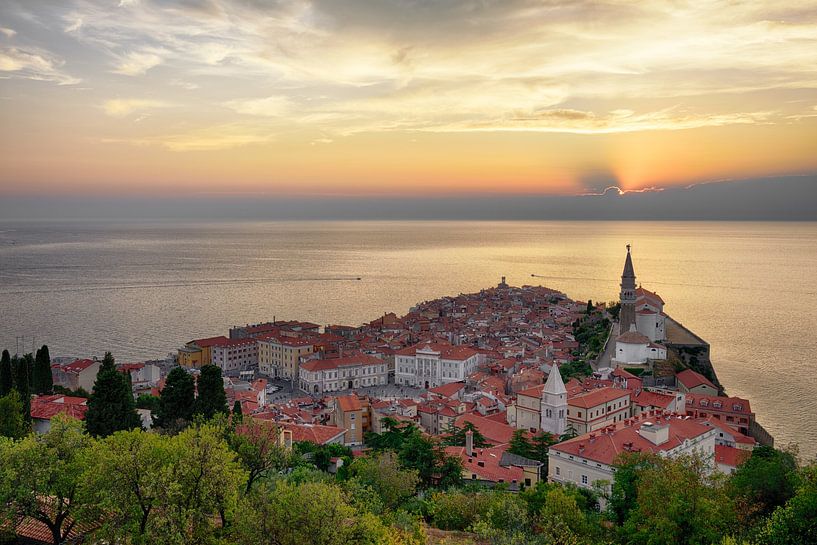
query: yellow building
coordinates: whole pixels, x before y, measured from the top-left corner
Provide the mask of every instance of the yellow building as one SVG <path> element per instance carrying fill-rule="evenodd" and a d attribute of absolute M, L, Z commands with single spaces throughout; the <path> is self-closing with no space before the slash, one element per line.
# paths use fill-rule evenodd
<path fill-rule="evenodd" d="M 300 358 L 312 353 L 314 349 L 312 342 L 294 337 L 279 337 L 271 336 L 258 340 L 258 353 L 259 371 L 261 375 L 288 380 L 297 379 L 299 366 Z"/>
<path fill-rule="evenodd" d="M 204 365 L 212 364 L 212 347 L 230 341 L 224 336 L 194 340 L 186 343 L 184 347 L 178 349 L 178 354 L 177 358 L 179 366 L 190 368 L 199 368 Z"/>

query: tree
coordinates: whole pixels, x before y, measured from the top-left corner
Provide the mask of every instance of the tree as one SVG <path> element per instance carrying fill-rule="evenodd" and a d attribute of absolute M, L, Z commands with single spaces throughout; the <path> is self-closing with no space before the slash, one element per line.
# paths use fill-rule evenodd
<path fill-rule="evenodd" d="M 442 447 L 433 440 L 426 437 L 415 427 L 409 436 L 404 440 L 398 456 L 402 465 L 405 469 L 412 469 L 417 471 L 422 487 L 428 487 L 436 485 L 442 488 L 459 485 L 462 481 L 462 464 L 460 459 L 447 455 Z"/>
<path fill-rule="evenodd" d="M 223 529 L 229 525 L 239 497 L 238 491 L 247 480 L 247 475 L 236 460 L 236 456 L 229 448 L 224 440 L 225 430 L 223 425 L 208 423 L 189 427 L 175 436 L 166 438 L 170 446 L 170 454 L 166 470 L 167 485 L 162 499 L 163 505 L 160 510 L 163 520 L 157 521 L 157 526 L 167 526 L 170 534 L 154 541 L 165 543 L 174 535 L 182 532 L 187 543 L 198 543 L 210 538 L 213 532 L 213 517 L 218 515 Z"/>
<path fill-rule="evenodd" d="M 39 395 L 50 393 L 53 387 L 53 381 L 50 356 L 48 346 L 44 345 L 37 350 L 33 370 L 32 382 L 33 388 L 33 392 Z"/>
<path fill-rule="evenodd" d="M 715 543 L 735 528 L 734 508 L 725 487 L 719 479 L 708 477 L 709 462 L 699 456 L 683 456 L 672 459 L 654 456 L 650 465 L 639 471 L 637 490 L 637 507 L 630 512 L 623 528 L 630 543 L 649 545 L 660 543 L 688 544 Z"/>
<path fill-rule="evenodd" d="M 13 384 L 13 374 L 10 354 L 9 354 L 8 350 L 3 350 L 0 360 L 0 396 L 5 396 L 11 391 Z"/>
<path fill-rule="evenodd" d="M 169 484 L 164 477 L 170 458 L 170 443 L 167 437 L 138 430 L 116 432 L 93 446 L 83 483 L 88 498 L 106 513 L 103 526 L 99 533 L 104 540 L 110 542 L 128 542 L 129 538 L 135 543 L 151 543 L 158 530 L 155 526 L 153 514 L 159 509 L 166 507 L 162 502 Z"/>
<path fill-rule="evenodd" d="M 619 524 L 623 524 L 627 519 L 632 511 L 637 508 L 637 486 L 643 470 L 654 465 L 655 459 L 653 455 L 638 453 L 625 453 L 618 456 L 614 463 L 615 472 L 611 490 L 611 494 L 608 504 L 608 512 L 613 520 Z"/>
<path fill-rule="evenodd" d="M 85 416 L 86 428 L 93 437 L 106 437 L 117 431 L 141 428 L 141 419 L 135 408 L 135 404 L 128 378 L 122 373 L 117 370 L 112 356 L 109 351 L 105 356 L 96 378 L 91 396 L 87 404 L 88 408 Z"/>
<path fill-rule="evenodd" d="M 571 544 L 585 543 L 589 534 L 592 532 L 586 516 L 578 506 L 575 496 L 561 487 L 555 487 L 548 490 L 544 504 L 539 514 L 539 519 L 536 524 L 548 543 Z"/>
<path fill-rule="evenodd" d="M 29 383 L 29 379 L 30 371 L 33 365 L 33 357 L 29 353 L 20 358 L 16 356 L 12 358 L 13 376 L 13 388 L 16 389 L 20 396 L 20 400 L 22 404 L 23 418 L 29 426 L 31 422 L 31 417 L 30 413 L 31 407 L 31 399 Z"/>
<path fill-rule="evenodd" d="M 160 403 L 159 397 L 148 394 L 140 394 L 137 398 L 135 403 L 137 409 L 145 409 L 149 410 L 153 413 L 157 413 Z"/>
<path fill-rule="evenodd" d="M 208 420 L 218 413 L 228 414 L 227 400 L 223 382 L 221 370 L 218 366 L 212 365 L 205 365 L 201 367 L 201 372 L 198 379 L 198 396 L 196 400 L 194 413 L 202 416 Z"/>
<path fill-rule="evenodd" d="M 384 431 L 379 434 L 372 432 L 367 432 L 364 437 L 365 442 L 367 446 L 375 450 L 392 450 L 398 452 L 402 449 L 404 442 L 417 431 L 417 426 L 411 422 L 400 422 L 390 417 L 386 417 L 381 421 L 381 425 Z"/>
<path fill-rule="evenodd" d="M 757 542 L 763 545 L 796 545 L 810 543 L 817 543 L 817 490 L 817 462 L 813 462 L 801 470 L 801 476 L 799 480 L 799 486 L 794 496 L 783 506 L 778 507 L 767 521 L 759 534 Z"/>
<path fill-rule="evenodd" d="M 593 312 L 594 308 L 592 304 L 592 300 L 588 300 L 586 310 L 586 314 L 589 315 Z"/>
<path fill-rule="evenodd" d="M 272 472 L 281 470 L 289 466 L 290 456 L 286 449 L 279 441 L 280 429 L 270 422 L 248 417 L 235 425 L 235 430 L 229 437 L 230 448 L 236 453 L 238 460 L 247 472 L 247 480 L 244 488 L 245 493 L 249 493 L 254 483 L 259 479 Z"/>
<path fill-rule="evenodd" d="M 462 427 L 458 427 L 452 421 L 443 431 L 444 436 L 441 443 L 446 446 L 465 446 L 466 442 L 466 432 L 471 431 L 473 435 L 473 444 L 474 448 L 488 448 L 490 444 L 472 422 L 465 422 Z"/>
<path fill-rule="evenodd" d="M 237 423 L 241 422 L 243 418 L 243 414 L 240 400 L 236 399 L 234 402 L 232 411 L 233 423 Z"/>
<path fill-rule="evenodd" d="M 3 483 L 0 487 L 0 509 L 7 510 L 3 520 L 12 520 L 16 517 L 30 517 L 44 524 L 50 531 L 54 545 L 62 544 L 85 515 L 94 519 L 92 505 L 85 503 L 79 491 L 88 457 L 86 453 L 94 442 L 84 433 L 81 422 L 59 416 L 52 419 L 50 431 L 42 435 L 32 434 L 4 449 L 3 458 Z"/>
<path fill-rule="evenodd" d="M 341 488 L 334 484 L 312 482 L 296 485 L 281 481 L 274 489 L 263 486 L 258 487 L 242 501 L 232 535 L 234 542 L 263 545 L 326 545 L 371 544 L 384 542 L 385 529 L 376 517 L 368 513 L 360 514 L 348 502 Z"/>
<path fill-rule="evenodd" d="M 792 451 L 778 450 L 768 446 L 757 446 L 747 461 L 738 468 L 732 476 L 730 483 L 736 497 L 740 499 L 740 504 L 746 508 L 746 514 L 749 518 L 766 517 L 778 507 L 785 504 L 796 493 L 798 476 L 796 455 Z"/>
<path fill-rule="evenodd" d="M 370 486 L 380 497 L 387 508 L 394 509 L 404 500 L 414 495 L 419 479 L 417 471 L 401 469 L 396 454 L 392 452 L 381 452 L 368 457 L 355 459 L 349 467 L 349 475 L 364 485 Z"/>
<path fill-rule="evenodd" d="M 17 390 L 11 390 L 8 394 L 0 398 L 0 436 L 7 437 L 13 439 L 20 439 L 26 436 L 30 432 L 31 428 L 26 422 L 23 416 L 23 405 Z"/>
<path fill-rule="evenodd" d="M 168 375 L 164 387 L 160 393 L 158 408 L 153 418 L 155 426 L 166 430 L 171 429 L 181 429 L 191 422 L 195 403 L 195 385 L 193 377 L 181 367 L 174 367 Z"/>

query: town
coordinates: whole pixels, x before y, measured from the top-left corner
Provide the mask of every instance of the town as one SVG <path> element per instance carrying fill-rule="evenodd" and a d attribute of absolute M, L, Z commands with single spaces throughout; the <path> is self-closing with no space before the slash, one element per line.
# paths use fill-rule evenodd
<path fill-rule="evenodd" d="M 223 406 L 232 407 L 232 417 L 265 424 L 276 432 L 267 439 L 287 451 L 305 443 L 337 453 L 322 464 L 329 473 L 345 472 L 344 465 L 373 451 L 390 434 L 414 428 L 439 446 L 446 457 L 455 460 L 460 481 L 515 492 L 535 489 L 539 483 L 556 483 L 593 493 L 598 509 L 606 509 L 621 453 L 644 453 L 671 459 L 693 456 L 707 463 L 707 473 L 734 474 L 758 446 L 773 447 L 773 439 L 755 419 L 749 400 L 726 396 L 709 361 L 709 345 L 665 313 L 663 298 L 636 283 L 635 269 L 628 244 L 621 281 L 620 301 L 608 303 L 578 302 L 555 290 L 536 286 L 511 287 L 503 277 L 496 287 L 419 303 L 402 317 L 389 312 L 363 325 L 327 325 L 283 320 L 233 327 L 224 335 L 186 341 L 172 360 L 118 364 L 115 369 L 128 380 L 143 430 L 173 428 L 168 399 L 188 383 L 191 404 L 194 382 L 201 398 L 205 384 L 223 383 Z M 34 386 L 44 380 L 54 387 L 30 398 L 30 422 L 36 434 L 48 434 L 54 419 L 85 420 L 105 365 L 112 366 L 112 358 L 49 358 L 45 346 L 32 361 Z M 52 542 L 45 528 L 30 519 L 15 530 L 31 542 Z M 43 380 L 41 374 L 44 358 L 52 373 Z M 24 358 L 14 357 L 14 373 Z M 440 472 L 428 477 L 439 485 Z"/>

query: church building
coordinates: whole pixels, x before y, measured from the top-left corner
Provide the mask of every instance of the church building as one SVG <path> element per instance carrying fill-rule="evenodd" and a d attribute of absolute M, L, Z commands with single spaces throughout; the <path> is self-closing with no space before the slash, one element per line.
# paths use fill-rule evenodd
<path fill-rule="evenodd" d="M 631 247 L 628 243 L 624 268 L 621 279 L 620 303 L 621 307 L 619 317 L 620 333 L 616 340 L 616 349 L 612 360 L 613 366 L 634 366 L 647 365 L 650 360 L 664 360 L 667 356 L 666 347 L 656 341 L 666 340 L 665 325 L 666 315 L 663 310 L 664 302 L 659 295 L 636 285 L 636 279 L 631 254 Z"/>

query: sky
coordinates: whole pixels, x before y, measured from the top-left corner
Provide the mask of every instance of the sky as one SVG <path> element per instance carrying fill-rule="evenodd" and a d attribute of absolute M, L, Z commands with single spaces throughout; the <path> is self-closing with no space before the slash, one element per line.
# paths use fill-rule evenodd
<path fill-rule="evenodd" d="M 787 179 L 813 198 L 817 169 L 817 6 L 815 2 L 624 1 L 440 0 L 4 0 L 0 5 L 0 196 L 8 205 L 33 199 L 134 199 L 175 202 L 180 199 L 231 200 L 383 199 L 406 203 L 488 198 L 573 197 L 602 194 L 608 200 L 639 192 L 659 192 L 729 180 L 729 199 L 758 180 Z"/>

